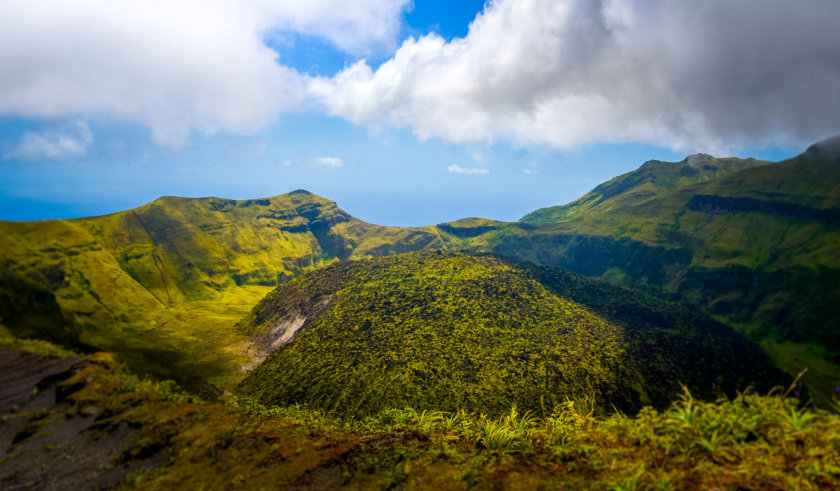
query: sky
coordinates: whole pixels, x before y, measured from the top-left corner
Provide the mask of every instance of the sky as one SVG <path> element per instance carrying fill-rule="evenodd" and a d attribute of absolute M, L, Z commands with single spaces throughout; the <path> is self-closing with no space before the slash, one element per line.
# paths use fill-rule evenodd
<path fill-rule="evenodd" d="M 678 161 L 693 153 L 781 160 L 796 155 L 812 143 L 840 133 L 840 2 L 833 0 L 706 0 L 700 3 L 659 0 L 465 0 L 455 2 L 412 0 L 241 0 L 145 0 L 12 0 L 0 3 L 0 220 L 35 220 L 104 214 L 132 208 L 166 195 L 258 198 L 305 189 L 333 200 L 355 217 L 378 224 L 409 226 L 441 223 L 471 216 L 513 221 L 536 209 L 571 202 L 600 183 L 652 159 Z"/>

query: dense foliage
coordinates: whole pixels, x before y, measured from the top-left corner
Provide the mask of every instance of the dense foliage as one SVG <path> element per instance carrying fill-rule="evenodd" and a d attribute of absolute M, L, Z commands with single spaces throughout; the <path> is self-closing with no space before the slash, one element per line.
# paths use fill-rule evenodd
<path fill-rule="evenodd" d="M 453 410 L 469 407 L 496 414 L 513 404 L 534 411 L 569 399 L 586 400 L 599 409 L 635 411 L 647 403 L 665 408 L 680 391 L 680 380 L 707 398 L 730 393 L 756 382 L 765 389 L 784 380 L 759 349 L 726 326 L 715 323 L 685 306 L 555 269 L 512 263 L 490 256 L 473 257 L 455 253 L 421 252 L 371 260 L 342 262 L 300 277 L 271 292 L 240 324 L 241 330 L 257 338 L 294 318 L 302 319 L 303 333 L 278 351 L 244 380 L 239 389 L 269 404 L 304 403 L 340 414 L 366 414 L 387 407 L 407 406 Z"/>
<path fill-rule="evenodd" d="M 366 414 L 391 406 L 437 407 L 454 410 L 468 406 L 497 414 L 513 403 L 529 408 L 558 403 L 562 400 L 590 398 L 605 406 L 620 383 L 615 374 L 623 359 L 623 331 L 579 305 L 552 295 L 541 285 L 491 257 L 477 258 L 456 254 L 414 253 L 344 265 L 340 275 L 330 269 L 307 276 L 341 279 L 333 283 L 323 281 L 323 286 L 332 286 L 330 307 L 290 344 L 281 348 L 242 383 L 239 388 L 269 403 L 304 402 L 342 414 Z M 270 298 L 295 297 L 297 285 L 317 283 L 304 277 L 281 287 Z"/>
<path fill-rule="evenodd" d="M 668 406 L 681 391 L 680 384 L 685 384 L 693 393 L 710 400 L 724 394 L 732 395 L 750 386 L 763 392 L 778 384 L 786 381 L 790 378 L 773 367 L 767 356 L 757 345 L 727 326 L 715 321 L 695 308 L 684 304 L 678 296 L 664 297 L 580 276 L 565 270 L 524 263 L 512 263 L 519 269 L 541 283 L 554 294 L 572 300 L 625 329 L 625 347 L 629 355 L 623 368 L 625 373 L 635 372 L 640 379 L 638 385 L 648 397 L 639 402 L 661 408 Z M 629 375 L 625 380 L 633 380 Z"/>

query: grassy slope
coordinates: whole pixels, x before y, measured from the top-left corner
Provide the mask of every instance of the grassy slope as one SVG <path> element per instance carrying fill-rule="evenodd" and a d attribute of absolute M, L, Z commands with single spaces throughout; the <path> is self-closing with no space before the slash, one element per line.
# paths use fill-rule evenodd
<path fill-rule="evenodd" d="M 24 223 L 0 222 L 0 324 L 17 337 L 42 337 L 80 350 L 105 349 L 119 353 L 135 370 L 173 379 L 206 393 L 201 378 L 223 387 L 231 387 L 243 376 L 237 369 L 251 359 L 239 348 L 246 339 L 232 329 L 233 324 L 253 307 L 272 287 L 298 274 L 349 257 L 390 254 L 441 244 L 435 228 L 402 229 L 372 225 L 352 218 L 331 202 L 302 190 L 268 199 L 239 201 L 210 198 L 195 199 L 164 197 L 137 209 L 100 217 Z"/>
<path fill-rule="evenodd" d="M 571 234 L 622 239 L 644 246 L 670 251 L 676 260 L 673 268 L 656 278 L 648 277 L 647 282 L 689 295 L 697 293 L 683 284 L 689 271 L 699 273 L 705 270 L 759 269 L 766 272 L 808 270 L 815 272 L 840 269 L 840 257 L 837 253 L 840 233 L 840 145 L 825 143 L 816 145 L 797 158 L 773 164 L 732 159 L 718 160 L 707 158 L 713 168 L 729 169 L 708 174 L 712 179 L 697 183 L 686 180 L 673 181 L 670 175 L 693 169 L 685 163 L 649 163 L 638 170 L 602 185 L 570 205 L 538 211 L 523 218 L 523 222 L 548 226 L 535 234 Z M 727 300 L 719 298 L 731 293 L 717 291 L 717 297 L 702 299 L 708 307 L 714 302 L 722 313 Z M 735 321 L 759 321 L 770 316 L 757 308 L 757 318 L 732 312 Z M 667 181 L 668 185 L 659 184 L 660 179 Z"/>
<path fill-rule="evenodd" d="M 766 388 L 785 379 L 771 368 L 760 350 L 725 326 L 716 323 L 683 306 L 553 269 L 505 263 L 494 257 L 472 257 L 459 254 L 422 252 L 366 261 L 343 262 L 299 277 L 272 292 L 243 320 L 240 329 L 257 339 L 292 319 L 306 318 L 303 333 L 281 348 L 242 382 L 239 389 L 267 403 L 305 403 L 340 414 L 362 415 L 388 407 L 453 410 L 466 407 L 496 414 L 513 404 L 532 411 L 570 399 L 588 400 L 597 407 L 636 411 L 644 404 L 666 407 L 680 391 L 679 380 L 706 397 L 743 388 L 756 381 Z"/>
<path fill-rule="evenodd" d="M 765 166 L 770 162 L 735 158 L 719 159 L 703 154 L 695 154 L 680 162 L 648 161 L 638 169 L 614 178 L 598 186 L 591 192 L 567 205 L 539 209 L 521 218 L 522 222 L 534 224 L 551 225 L 576 217 L 584 216 L 588 212 L 595 210 L 602 212 L 644 202 L 664 192 L 691 185 L 710 181 L 744 169 Z"/>
<path fill-rule="evenodd" d="M 104 485 L 121 481 L 126 489 L 220 488 L 273 489 L 280 487 L 385 489 L 391 487 L 452 489 L 547 488 L 592 489 L 834 489 L 840 486 L 840 420 L 836 414 L 800 408 L 798 399 L 749 395 L 707 404 L 686 395 L 662 413 L 649 408 L 634 416 L 593 417 L 570 401 L 536 415 L 513 410 L 495 419 L 470 411 L 450 413 L 387 409 L 364 420 L 340 420 L 294 406 L 264 407 L 242 398 L 231 399 L 226 405 L 203 403 L 172 390 L 170 385 L 139 380 L 128 374 L 107 354 L 100 353 L 80 361 L 68 373 L 40 386 L 45 390 L 58 384 L 56 406 L 4 415 L 5 430 L 17 428 L 4 443 L 0 482 L 5 486 L 75 487 L 85 482 L 80 475 Z M 110 461 L 93 459 L 77 450 L 89 441 L 106 442 L 115 450 Z"/>

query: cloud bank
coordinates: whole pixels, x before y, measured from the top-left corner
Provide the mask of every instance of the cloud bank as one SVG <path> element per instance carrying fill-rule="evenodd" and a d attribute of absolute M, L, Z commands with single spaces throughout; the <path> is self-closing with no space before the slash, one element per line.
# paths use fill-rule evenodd
<path fill-rule="evenodd" d="M 305 83 L 300 74 L 284 65 L 262 40 L 273 32 L 286 30 L 323 38 L 347 53 L 363 54 L 396 44 L 402 13 L 409 0 L 292 0 L 286 1 L 252 0 L 235 1 L 219 0 L 108 0 L 29 0 L 0 2 L 0 115 L 29 118 L 95 117 L 142 124 L 150 128 L 156 142 L 177 148 L 186 142 L 190 131 L 248 133 L 266 126 L 280 114 L 298 107 L 305 99 Z"/>
<path fill-rule="evenodd" d="M 408 126 L 420 139 L 435 138 L 458 143 L 509 139 L 522 145 L 543 144 L 563 148 L 591 142 L 642 142 L 690 151 L 720 151 L 740 145 L 798 145 L 840 131 L 840 3 L 835 0 L 760 0 L 681 2 L 662 0 L 495 0 L 474 20 L 466 37 L 448 42 L 435 34 L 405 41 L 392 58 L 374 70 L 362 60 L 331 78 L 315 78 L 309 82 L 309 92 L 333 114 L 361 124 Z"/>
<path fill-rule="evenodd" d="M 363 125 L 409 127 L 420 139 L 435 138 L 457 143 L 509 140 L 523 146 L 573 147 L 590 142 L 641 142 L 688 151 L 716 152 L 736 146 L 799 145 L 840 132 L 840 8 L 838 0 L 705 0 L 691 3 L 666 0 L 491 0 L 471 24 L 467 37 L 448 40 L 434 34 L 408 39 L 397 48 L 403 15 L 411 0 L 241 0 L 145 0 L 30 0 L 0 2 L 0 117 L 113 120 L 147 125 L 158 143 L 176 148 L 185 144 L 191 131 L 248 134 L 268 125 L 283 113 L 312 107 Z M 361 60 L 332 77 L 308 77 L 286 66 L 264 41 L 285 31 L 323 38 L 341 51 L 357 56 L 394 51 L 393 57 L 376 68 Z"/>

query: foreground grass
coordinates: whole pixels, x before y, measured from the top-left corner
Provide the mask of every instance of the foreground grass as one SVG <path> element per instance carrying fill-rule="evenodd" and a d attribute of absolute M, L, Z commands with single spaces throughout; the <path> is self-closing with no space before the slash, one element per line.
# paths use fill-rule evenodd
<path fill-rule="evenodd" d="M 172 383 L 143 380 L 127 373 L 111 355 L 101 353 L 83 359 L 59 388 L 65 398 L 52 410 L 55 418 L 97 406 L 94 440 L 130 430 L 113 464 L 126 465 L 135 462 L 157 462 L 150 471 L 133 473 L 122 480 L 125 488 L 156 489 L 276 488 L 285 486 L 379 488 L 504 488 L 681 489 L 693 488 L 794 489 L 837 488 L 840 484 L 840 417 L 835 413 L 803 407 L 802 402 L 779 391 L 771 395 L 745 394 L 712 402 L 698 401 L 688 391 L 668 409 L 661 412 L 648 408 L 633 416 L 618 414 L 599 418 L 571 400 L 537 414 L 512 410 L 495 416 L 466 411 L 444 413 L 391 408 L 361 419 L 340 419 L 300 406 L 263 406 L 247 398 L 233 397 L 224 404 L 204 402 L 179 392 Z"/>
<path fill-rule="evenodd" d="M 800 400 L 782 395 L 742 394 L 732 400 L 722 399 L 712 403 L 695 400 L 688 391 L 664 413 L 647 407 L 634 417 L 616 414 L 598 419 L 569 400 L 544 417 L 519 413 L 514 406 L 508 414 L 494 418 L 475 413 L 418 412 L 411 409 L 383 411 L 362 421 L 337 423 L 322 414 L 295 407 L 263 407 L 242 399 L 232 399 L 227 405 L 254 417 L 283 419 L 304 426 L 342 427 L 364 433 L 412 431 L 428 440 L 426 446 L 392 475 L 399 484 L 421 484 L 431 473 L 429 466 L 447 469 L 454 479 L 450 487 L 468 487 L 474 484 L 534 487 L 541 485 L 622 489 L 748 488 L 763 489 L 836 488 L 840 483 L 840 434 L 837 414 L 801 408 Z"/>

